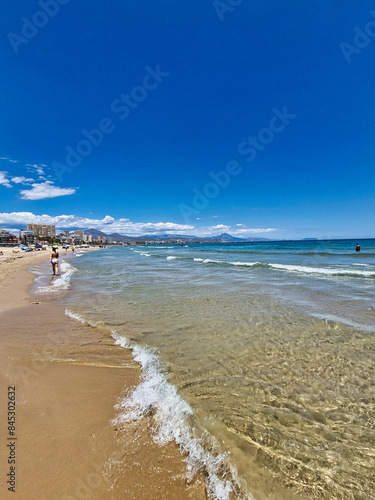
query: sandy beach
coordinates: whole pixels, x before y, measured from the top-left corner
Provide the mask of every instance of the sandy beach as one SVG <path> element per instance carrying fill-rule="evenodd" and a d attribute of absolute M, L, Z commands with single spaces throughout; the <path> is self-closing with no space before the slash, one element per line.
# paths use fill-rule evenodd
<path fill-rule="evenodd" d="M 11 253 L 10 249 L 2 249 L 4 255 L 0 256 L 0 363 L 1 399 L 0 414 L 3 445 L 0 452 L 1 498 L 16 498 L 28 500 L 72 499 L 152 499 L 156 498 L 177 499 L 206 499 L 204 477 L 199 477 L 187 485 L 184 460 L 175 444 L 160 447 L 153 442 L 151 437 L 152 415 L 139 422 L 116 427 L 111 423 L 116 415 L 115 406 L 119 398 L 138 384 L 141 374 L 129 351 L 113 345 L 113 341 L 106 332 L 79 323 L 66 316 L 63 307 L 55 303 L 42 302 L 28 293 L 34 277 L 27 268 L 49 258 L 49 252 Z M 15 431 L 12 437 L 3 434 L 7 427 L 7 387 L 15 387 L 15 403 Z M 7 489 L 12 485 L 4 480 L 9 470 L 15 460 L 15 495 Z"/>

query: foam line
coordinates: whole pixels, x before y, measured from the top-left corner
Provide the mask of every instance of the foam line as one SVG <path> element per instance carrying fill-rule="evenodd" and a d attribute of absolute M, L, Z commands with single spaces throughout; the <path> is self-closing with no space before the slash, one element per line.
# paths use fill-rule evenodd
<path fill-rule="evenodd" d="M 61 276 L 55 279 L 51 285 L 46 286 L 42 287 L 38 287 L 35 293 L 37 294 L 54 293 L 64 290 L 69 289 L 70 285 L 71 278 L 76 269 L 67 262 L 62 262 L 58 269 L 61 271 Z"/>
<path fill-rule="evenodd" d="M 227 454 L 219 454 L 215 456 L 209 451 L 205 450 L 201 439 L 194 436 L 190 422 L 194 411 L 178 393 L 176 387 L 169 383 L 158 358 L 153 350 L 133 343 L 116 332 L 111 332 L 116 344 L 133 350 L 133 358 L 141 367 L 143 375 L 143 380 L 131 394 L 120 402 L 116 407 L 121 411 L 114 423 L 129 422 L 139 420 L 150 413 L 154 413 L 157 429 L 154 438 L 155 442 L 164 445 L 172 441 L 176 442 L 187 455 L 186 464 L 188 481 L 204 466 L 207 473 L 206 487 L 209 498 L 217 500 L 228 500 L 237 476 L 235 470 L 231 467 L 233 482 L 226 479 L 220 479 L 218 475 L 219 470 L 227 460 Z"/>
<path fill-rule="evenodd" d="M 200 469 L 204 468 L 207 474 L 206 481 L 206 490 L 208 498 L 214 500 L 230 500 L 231 493 L 235 490 L 239 491 L 239 482 L 237 478 L 237 472 L 228 459 L 228 454 L 215 454 L 204 448 L 203 438 L 194 436 L 194 431 L 191 423 L 193 418 L 193 411 L 189 404 L 179 395 L 175 386 L 169 383 L 158 357 L 156 351 L 146 346 L 140 346 L 112 329 L 112 337 L 116 345 L 132 350 L 133 359 L 139 364 L 142 370 L 142 381 L 131 394 L 114 407 L 120 412 L 113 422 L 114 426 L 124 422 L 136 421 L 153 412 L 156 423 L 156 431 L 153 436 L 154 441 L 162 446 L 174 440 L 187 455 L 186 466 L 187 479 L 191 480 Z M 64 314 L 84 324 L 95 325 L 78 314 L 66 309 Z M 219 477 L 219 471 L 224 466 L 228 471 L 229 479 Z M 214 438 L 206 430 L 206 440 L 214 442 Z M 253 500 L 253 496 L 247 495 L 248 500 Z"/>

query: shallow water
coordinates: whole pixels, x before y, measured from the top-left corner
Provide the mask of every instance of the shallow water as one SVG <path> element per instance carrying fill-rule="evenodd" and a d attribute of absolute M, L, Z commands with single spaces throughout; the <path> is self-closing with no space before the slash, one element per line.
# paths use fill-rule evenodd
<path fill-rule="evenodd" d="M 201 444 L 214 453 L 224 453 L 231 470 L 226 473 L 224 465 L 210 471 L 225 480 L 211 495 L 217 498 L 228 498 L 227 480 L 237 472 L 241 490 L 258 498 L 372 498 L 374 488 L 375 444 L 374 412 L 375 408 L 375 313 L 375 240 L 361 241 L 362 253 L 356 254 L 353 250 L 356 242 L 280 242 L 276 243 L 138 247 L 113 248 L 98 252 L 90 252 L 71 262 L 76 270 L 70 275 L 71 295 L 64 300 L 69 310 L 93 321 L 99 321 L 121 339 L 125 337 L 135 346 L 144 347 L 144 359 L 159 359 L 162 365 L 150 372 L 139 401 L 124 405 L 123 412 L 129 412 L 137 403 L 139 411 L 149 411 L 153 403 L 160 422 L 173 420 L 176 435 L 186 434 L 185 444 L 202 436 Z M 152 377 L 179 390 L 177 396 L 165 388 L 156 395 Z M 178 396 L 187 402 L 193 413 L 183 412 Z M 164 378 L 158 379 L 163 366 L 166 372 Z M 200 454 L 198 460 L 210 462 Z"/>

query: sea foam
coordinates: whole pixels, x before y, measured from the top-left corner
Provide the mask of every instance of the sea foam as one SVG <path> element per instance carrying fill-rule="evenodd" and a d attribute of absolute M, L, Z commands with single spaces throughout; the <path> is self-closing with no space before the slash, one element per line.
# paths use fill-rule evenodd
<path fill-rule="evenodd" d="M 69 289 L 70 285 L 71 278 L 76 269 L 73 266 L 66 262 L 62 262 L 59 268 L 61 275 L 54 280 L 51 285 L 40 287 L 39 286 L 35 293 L 38 294 L 55 293 L 64 290 Z"/>
<path fill-rule="evenodd" d="M 317 274 L 335 276 L 347 276 L 370 277 L 375 277 L 375 272 L 367 271 L 362 271 L 350 269 L 334 268 L 325 268 L 301 266 L 296 265 L 278 264 L 269 264 L 270 267 L 277 269 L 295 272 L 299 272 L 309 274 Z"/>
<path fill-rule="evenodd" d="M 99 323 L 87 320 L 80 315 L 76 313 L 74 313 L 67 308 L 65 310 L 65 314 L 71 318 L 83 324 L 87 324 L 87 325 L 95 327 L 95 326 L 99 325 Z"/>
<path fill-rule="evenodd" d="M 133 359 L 142 368 L 142 381 L 131 394 L 114 407 L 120 412 L 113 422 L 114 425 L 139 420 L 147 415 L 153 414 L 156 426 L 153 438 L 156 443 L 163 445 L 173 441 L 188 455 L 185 460 L 187 479 L 190 481 L 200 469 L 204 468 L 207 474 L 206 481 L 206 489 L 208 497 L 213 500 L 229 500 L 231 491 L 239 488 L 236 469 L 228 462 L 228 454 L 220 454 L 206 450 L 203 445 L 203 438 L 194 435 L 192 421 L 194 412 L 188 403 L 179 395 L 175 386 L 169 383 L 161 364 L 156 351 L 146 346 L 140 346 L 112 329 L 112 337 L 116 345 L 132 350 Z M 97 323 L 92 322 L 73 312 L 67 308 L 64 313 L 71 318 L 81 323 L 96 327 Z M 219 478 L 219 470 L 223 468 L 228 469 L 231 480 Z M 214 438 L 205 431 L 207 440 L 212 442 Z M 252 500 L 252 496 L 247 496 L 248 500 Z"/>
<path fill-rule="evenodd" d="M 169 383 L 156 353 L 152 349 L 135 344 L 113 330 L 112 335 L 117 345 L 132 349 L 134 359 L 142 368 L 142 381 L 130 395 L 124 399 L 117 405 L 117 409 L 121 412 L 115 420 L 115 424 L 139 420 L 145 416 L 153 413 L 156 424 L 156 430 L 153 437 L 155 442 L 162 445 L 175 441 L 187 455 L 186 464 L 188 481 L 192 479 L 203 466 L 207 473 L 206 487 L 209 498 L 220 500 L 229 500 L 237 475 L 235 470 L 229 465 L 234 482 L 219 478 L 218 471 L 228 459 L 226 454 L 214 454 L 204 448 L 201 438 L 194 436 L 191 422 L 193 411 L 189 404 L 179 395 L 175 386 Z"/>
<path fill-rule="evenodd" d="M 194 262 L 199 262 L 203 264 L 219 264 L 229 266 L 238 266 L 262 268 L 268 268 L 282 271 L 295 272 L 325 276 L 343 276 L 352 277 L 375 278 L 375 272 L 373 271 L 358 270 L 349 268 L 332 268 L 312 267 L 296 265 L 270 263 L 237 261 L 235 262 L 210 259 L 194 258 Z"/>

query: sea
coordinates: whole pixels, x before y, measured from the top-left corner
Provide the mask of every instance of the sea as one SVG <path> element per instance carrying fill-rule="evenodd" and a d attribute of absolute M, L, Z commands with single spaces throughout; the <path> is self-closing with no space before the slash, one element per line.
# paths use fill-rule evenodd
<path fill-rule="evenodd" d="M 296 241 L 130 246 L 120 246 L 78 254 L 62 264 L 62 276 L 51 284 L 45 281 L 42 266 L 33 291 L 40 294 L 66 290 L 61 300 L 69 317 L 107 329 L 109 338 L 121 348 L 132 349 L 134 359 L 141 366 L 143 375 L 140 385 L 124 397 L 114 410 L 114 422 L 120 426 L 152 414 L 154 440 L 162 445 L 175 440 L 186 459 L 186 476 L 190 482 L 199 470 L 205 472 L 207 498 L 222 500 L 234 498 L 265 499 L 372 499 L 375 494 L 375 239 L 364 240 Z M 361 243 L 361 252 L 355 252 L 356 243 Z"/>

